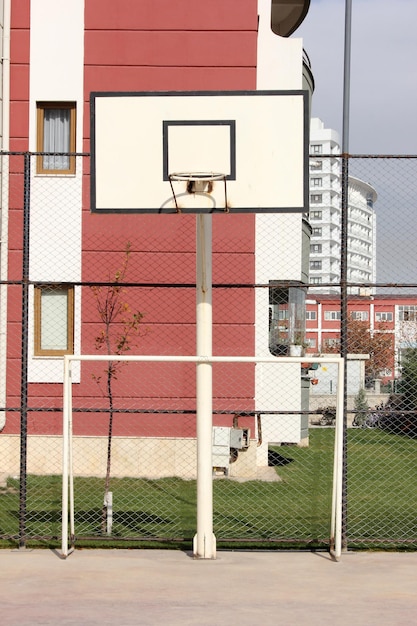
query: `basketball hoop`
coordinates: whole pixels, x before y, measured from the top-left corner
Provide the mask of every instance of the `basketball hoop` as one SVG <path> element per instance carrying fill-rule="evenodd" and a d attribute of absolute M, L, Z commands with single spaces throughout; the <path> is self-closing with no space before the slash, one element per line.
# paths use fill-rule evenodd
<path fill-rule="evenodd" d="M 199 194 L 211 194 L 214 182 L 223 180 L 224 184 L 224 194 L 225 200 L 224 207 L 224 211 L 228 213 L 227 200 L 227 175 L 222 173 L 212 172 L 175 172 L 168 175 L 175 204 L 178 213 L 181 212 L 174 189 L 173 182 L 186 182 L 186 192 L 189 194 L 201 193 Z"/>

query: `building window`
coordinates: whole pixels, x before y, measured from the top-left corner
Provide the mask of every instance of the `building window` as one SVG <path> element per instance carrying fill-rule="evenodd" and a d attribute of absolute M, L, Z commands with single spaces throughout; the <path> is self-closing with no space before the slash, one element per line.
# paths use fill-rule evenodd
<path fill-rule="evenodd" d="M 322 194 L 311 194 L 310 197 L 310 202 L 313 203 L 322 203 L 323 200 L 321 199 L 323 198 Z"/>
<path fill-rule="evenodd" d="M 310 277 L 310 283 L 313 285 L 321 284 L 322 282 L 322 277 Z"/>
<path fill-rule="evenodd" d="M 340 346 L 340 338 L 325 338 L 324 341 L 324 347 L 327 348 L 332 349 L 339 348 Z"/>
<path fill-rule="evenodd" d="M 282 308 L 284 309 L 279 309 L 278 314 L 278 319 L 281 320 L 288 320 L 289 315 L 288 314 L 288 309 L 286 308 Z"/>
<path fill-rule="evenodd" d="M 68 153 L 74 153 L 76 149 L 75 133 L 76 129 L 76 108 L 75 103 L 37 103 L 37 152 L 63 153 L 65 154 L 38 155 L 37 160 L 37 174 L 75 174 L 75 156 L 69 156 Z"/>
<path fill-rule="evenodd" d="M 313 144 L 311 147 L 313 155 L 322 154 L 322 144 Z"/>
<path fill-rule="evenodd" d="M 323 236 L 322 235 L 322 228 L 320 227 L 314 227 L 316 228 L 312 228 L 312 236 L 317 237 Z"/>
<path fill-rule="evenodd" d="M 380 311 L 382 312 L 376 312 L 375 315 L 375 321 L 380 322 L 392 322 L 393 320 L 393 314 L 390 312 L 384 312 Z"/>
<path fill-rule="evenodd" d="M 317 315 L 316 311 L 306 311 L 306 320 L 315 320 L 317 319 Z"/>
<path fill-rule="evenodd" d="M 322 194 L 311 194 L 310 197 L 310 202 L 313 203 L 322 203 Z"/>
<path fill-rule="evenodd" d="M 322 251 L 322 244 L 311 244 L 310 247 L 310 252 L 315 253 L 321 253 Z"/>
<path fill-rule="evenodd" d="M 315 338 L 307 338 L 306 337 L 305 342 L 309 348 L 316 348 L 317 343 Z"/>
<path fill-rule="evenodd" d="M 310 170 L 316 170 L 320 171 L 322 170 L 322 166 L 323 164 L 321 160 L 315 160 L 310 162 Z"/>
<path fill-rule="evenodd" d="M 399 320 L 402 321 L 416 321 L 417 319 L 417 306 L 415 305 L 401 305 L 398 307 L 399 313 Z"/>
<path fill-rule="evenodd" d="M 380 372 L 380 376 L 385 377 L 391 377 L 392 375 L 392 369 L 390 368 L 383 368 Z"/>
<path fill-rule="evenodd" d="M 36 356 L 56 356 L 73 353 L 74 345 L 74 291 L 73 287 L 58 285 L 48 285 L 40 287 L 35 287 L 34 296 L 34 352 Z"/>
<path fill-rule="evenodd" d="M 367 311 L 352 311 L 350 314 L 351 319 L 354 320 L 363 321 L 367 321 L 369 318 L 369 312 Z"/>
<path fill-rule="evenodd" d="M 313 220 L 321 220 L 322 218 L 322 211 L 311 211 L 310 214 L 310 218 Z"/>
<path fill-rule="evenodd" d="M 321 270 L 322 268 L 322 261 L 318 260 L 314 260 L 310 261 L 310 269 L 317 270 Z"/>
<path fill-rule="evenodd" d="M 322 178 L 317 178 L 311 178 L 311 186 L 317 187 L 321 187 L 322 185 Z"/>
<path fill-rule="evenodd" d="M 327 321 L 333 321 L 340 320 L 341 315 L 340 311 L 325 311 L 324 314 L 324 319 Z"/>

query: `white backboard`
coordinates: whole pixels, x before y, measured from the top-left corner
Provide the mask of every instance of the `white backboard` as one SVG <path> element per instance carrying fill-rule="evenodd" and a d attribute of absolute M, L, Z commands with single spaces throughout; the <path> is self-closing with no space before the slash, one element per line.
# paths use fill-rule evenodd
<path fill-rule="evenodd" d="M 308 210 L 308 163 L 309 131 L 307 91 L 250 91 L 246 92 L 152 92 L 130 93 L 97 92 L 91 94 L 91 208 L 93 212 L 151 213 L 250 212 L 303 212 Z M 224 174 L 226 180 L 217 180 L 200 192 L 183 181 L 170 181 L 170 174 L 177 173 L 213 172 Z"/>

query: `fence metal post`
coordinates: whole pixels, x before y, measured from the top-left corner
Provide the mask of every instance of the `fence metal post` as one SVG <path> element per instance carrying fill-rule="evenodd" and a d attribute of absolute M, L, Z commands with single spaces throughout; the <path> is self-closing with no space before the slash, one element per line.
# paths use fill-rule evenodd
<path fill-rule="evenodd" d="M 341 201 L 341 260 L 340 267 L 341 289 L 341 355 L 344 360 L 344 388 L 343 411 L 343 463 L 342 486 L 342 548 L 347 551 L 347 362 L 348 348 L 347 323 L 348 311 L 347 300 L 348 294 L 347 286 L 348 230 L 348 212 L 349 148 L 349 122 L 350 100 L 350 70 L 351 48 L 351 22 L 352 4 L 351 0 L 345 0 L 345 28 L 344 51 L 344 76 L 343 99 L 342 162 L 341 184 L 342 188 Z"/>
<path fill-rule="evenodd" d="M 29 250 L 30 228 L 30 192 L 31 158 L 30 153 L 24 153 L 24 179 L 23 202 L 23 230 L 22 253 L 22 301 L 21 368 L 20 443 L 20 476 L 19 499 L 19 548 L 26 548 L 27 488 L 27 424 L 28 402 L 28 323 L 29 301 Z"/>
<path fill-rule="evenodd" d="M 348 297 L 347 288 L 347 252 L 348 238 L 347 234 L 348 230 L 348 158 L 345 154 L 342 158 L 342 198 L 341 235 L 341 349 L 340 353 L 344 360 L 343 373 L 344 384 L 343 407 L 343 468 L 342 491 L 343 496 L 342 501 L 342 548 L 347 550 L 347 366 L 348 344 L 348 310 L 347 301 Z"/>

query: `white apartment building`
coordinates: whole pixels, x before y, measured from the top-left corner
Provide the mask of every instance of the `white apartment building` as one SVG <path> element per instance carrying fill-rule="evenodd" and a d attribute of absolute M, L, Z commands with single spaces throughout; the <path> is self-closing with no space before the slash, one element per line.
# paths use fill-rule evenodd
<path fill-rule="evenodd" d="M 333 293 L 339 291 L 340 274 L 341 206 L 341 167 L 339 135 L 335 130 L 325 128 L 324 123 L 318 118 L 312 118 L 310 129 L 310 208 L 310 220 L 312 231 L 310 250 L 310 264 L 309 281 L 313 286 L 311 291 Z M 370 184 L 349 175 L 348 212 L 348 246 L 347 273 L 348 283 L 373 283 L 376 279 L 376 215 L 373 207 L 377 197 L 376 191 Z M 369 289 L 364 290 L 357 286 L 349 288 L 351 294 L 370 293 Z"/>

